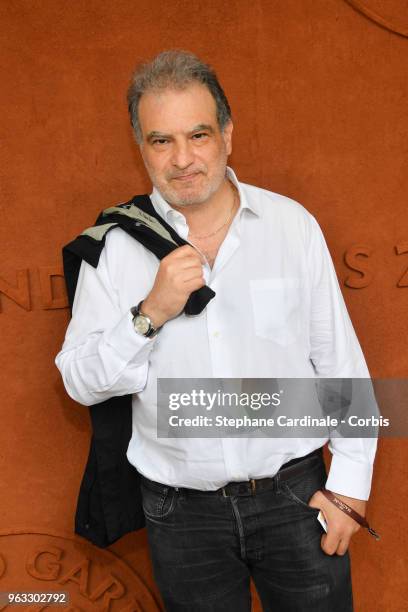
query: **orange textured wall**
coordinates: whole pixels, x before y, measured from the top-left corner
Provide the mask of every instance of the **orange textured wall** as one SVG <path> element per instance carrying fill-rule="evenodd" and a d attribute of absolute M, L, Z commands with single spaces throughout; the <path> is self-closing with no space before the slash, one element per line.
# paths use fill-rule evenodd
<path fill-rule="evenodd" d="M 234 148 L 231 163 L 241 179 L 298 199 L 318 218 L 329 244 L 348 307 L 374 377 L 407 377 L 406 323 L 408 316 L 407 142 L 408 138 L 408 7 L 399 0 L 227 0 L 186 1 L 108 0 L 3 0 L 0 5 L 1 82 L 0 247 L 0 377 L 2 425 L 0 431 L 0 590 L 70 590 L 72 610 L 103 610 L 101 591 L 115 577 L 125 587 L 122 595 L 111 603 L 110 610 L 161 609 L 152 579 L 144 531 L 127 536 L 104 552 L 71 535 L 78 486 L 87 454 L 90 431 L 87 410 L 67 398 L 53 360 L 60 347 L 68 319 L 61 272 L 60 247 L 93 222 L 99 210 L 150 188 L 128 126 L 125 93 L 134 64 L 166 48 L 188 48 L 215 66 L 229 97 L 235 121 Z M 361 531 L 352 543 L 353 575 L 357 612 L 406 611 L 407 545 L 405 510 L 407 503 L 407 441 L 402 438 L 380 441 L 368 516 L 383 537 L 378 543 Z"/>

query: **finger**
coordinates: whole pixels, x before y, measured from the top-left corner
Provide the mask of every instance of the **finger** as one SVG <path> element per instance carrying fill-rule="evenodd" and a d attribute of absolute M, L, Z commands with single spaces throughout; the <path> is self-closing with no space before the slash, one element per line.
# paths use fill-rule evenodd
<path fill-rule="evenodd" d="M 170 278 L 175 282 L 184 282 L 184 281 L 194 277 L 204 277 L 203 270 L 201 265 L 188 265 L 182 266 L 174 270 L 169 270 Z"/>
<path fill-rule="evenodd" d="M 186 267 L 190 267 L 191 265 L 195 265 L 200 268 L 204 262 L 202 256 L 197 253 L 195 254 L 186 254 L 182 257 L 173 258 L 166 261 L 165 263 L 168 268 L 173 267 L 176 269 Z"/>
<path fill-rule="evenodd" d="M 205 284 L 205 280 L 201 272 L 199 273 L 193 274 L 195 273 L 189 274 L 187 277 L 187 273 L 183 278 L 182 281 L 184 283 L 189 283 L 194 281 L 199 282 L 199 280 L 203 284 Z"/>
<path fill-rule="evenodd" d="M 336 552 L 339 545 L 340 537 L 334 532 L 330 532 L 330 530 L 327 534 L 323 534 L 321 541 L 321 547 L 324 552 L 329 555 L 333 555 Z"/>
<path fill-rule="evenodd" d="M 195 256 L 201 263 L 205 264 L 207 262 L 206 261 L 203 254 L 197 248 L 192 246 L 193 245 L 183 245 L 185 246 L 181 247 L 172 252 L 176 253 L 177 251 L 177 256 L 178 258 L 191 256 L 191 257 Z"/>
<path fill-rule="evenodd" d="M 207 262 L 206 257 L 205 259 L 204 253 L 203 253 L 196 248 L 194 250 L 198 258 L 202 264 L 206 264 Z"/>
<path fill-rule="evenodd" d="M 190 254 L 193 255 L 198 254 L 198 251 L 193 246 L 189 245 L 183 245 L 183 246 L 176 248 L 168 255 L 174 257 L 172 258 L 177 258 L 184 257 Z"/>
<path fill-rule="evenodd" d="M 202 263 L 200 258 L 192 257 L 188 256 L 188 257 L 181 259 L 180 258 L 177 262 L 177 266 L 181 269 L 195 267 L 198 269 L 202 270 Z"/>
<path fill-rule="evenodd" d="M 205 260 L 204 254 L 195 249 L 193 253 L 188 253 L 185 257 L 185 258 L 189 257 L 188 258 L 194 259 L 202 265 L 204 265 L 206 262 L 206 258 Z"/>
<path fill-rule="evenodd" d="M 203 269 L 201 265 L 186 265 L 173 270 L 169 270 L 172 281 L 177 284 L 179 283 L 181 284 L 193 278 L 204 278 Z"/>
<path fill-rule="evenodd" d="M 193 271 L 198 274 L 203 274 L 203 268 L 200 262 L 199 262 L 194 259 L 185 259 L 176 261 L 170 261 L 161 267 L 160 271 L 162 275 L 165 274 L 167 278 L 171 279 L 176 280 L 184 275 L 188 271 L 191 273 Z"/>
<path fill-rule="evenodd" d="M 336 552 L 337 555 L 343 556 L 347 551 L 349 546 L 350 540 L 350 538 L 344 538 L 346 537 L 342 538 L 341 538 L 338 546 Z"/>
<path fill-rule="evenodd" d="M 205 284 L 203 279 L 193 279 L 185 284 L 185 290 L 190 294 L 194 291 L 200 289 Z"/>

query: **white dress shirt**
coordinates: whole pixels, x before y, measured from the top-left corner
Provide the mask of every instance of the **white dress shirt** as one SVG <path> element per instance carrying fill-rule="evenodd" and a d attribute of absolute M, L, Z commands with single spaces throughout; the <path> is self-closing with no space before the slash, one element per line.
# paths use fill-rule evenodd
<path fill-rule="evenodd" d="M 327 438 L 157 438 L 157 378 L 254 378 L 369 377 L 367 366 L 345 306 L 331 258 L 321 231 L 314 217 L 297 202 L 278 194 L 239 182 L 229 167 L 226 174 L 239 191 L 240 207 L 220 248 L 213 267 L 203 265 L 206 282 L 217 293 L 199 316 L 181 315 L 167 322 L 152 340 L 138 334 L 133 327 L 130 308 L 146 297 L 153 285 L 159 263 L 157 257 L 118 227 L 109 232 L 97 269 L 82 261 L 71 319 L 62 349 L 56 358 L 68 394 L 82 405 L 93 405 L 117 395 L 132 394 L 133 430 L 127 453 L 128 460 L 146 477 L 168 485 L 208 490 L 219 488 L 229 482 L 273 476 L 286 461 L 303 456 L 324 444 Z M 368 499 L 377 440 L 370 438 L 334 438 L 328 441 L 332 459 L 326 487 L 334 492 L 361 499 Z M 151 197 L 155 210 L 186 240 L 189 229 L 183 214 L 171 208 L 154 187 Z"/>

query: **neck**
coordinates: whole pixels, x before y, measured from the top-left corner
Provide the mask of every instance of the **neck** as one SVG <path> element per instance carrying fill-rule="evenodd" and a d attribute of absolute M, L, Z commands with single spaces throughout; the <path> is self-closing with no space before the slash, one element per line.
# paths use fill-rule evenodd
<path fill-rule="evenodd" d="M 191 234 L 205 234 L 213 229 L 223 221 L 234 206 L 235 200 L 240 201 L 235 186 L 226 178 L 216 193 L 210 199 L 205 202 L 181 207 L 172 205 L 172 207 L 182 213 L 185 217 L 190 230 Z"/>

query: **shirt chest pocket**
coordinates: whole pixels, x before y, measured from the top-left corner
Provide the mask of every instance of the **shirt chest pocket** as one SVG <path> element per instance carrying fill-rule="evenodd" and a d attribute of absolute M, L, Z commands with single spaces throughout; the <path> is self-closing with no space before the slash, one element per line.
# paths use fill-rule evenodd
<path fill-rule="evenodd" d="M 301 331 L 301 292 L 300 279 L 295 277 L 269 278 L 250 280 L 250 295 L 251 299 L 255 334 L 260 337 L 277 343 L 282 346 L 286 346 L 295 342 Z"/>

